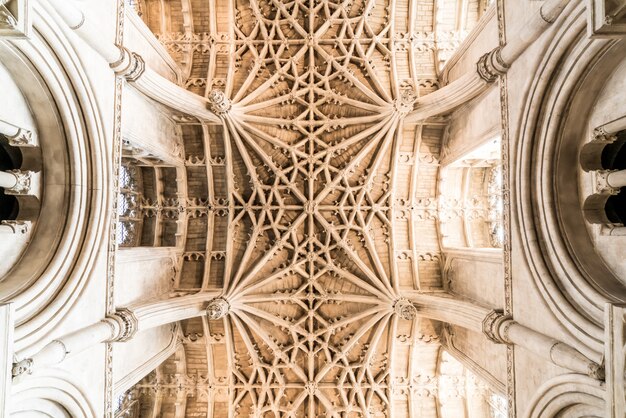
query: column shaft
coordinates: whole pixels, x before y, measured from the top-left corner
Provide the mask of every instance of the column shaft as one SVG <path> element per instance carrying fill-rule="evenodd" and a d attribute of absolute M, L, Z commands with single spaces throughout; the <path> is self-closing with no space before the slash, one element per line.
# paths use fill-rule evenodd
<path fill-rule="evenodd" d="M 601 380 L 604 376 L 603 368 L 566 343 L 531 329 L 496 311 L 492 311 L 485 318 L 483 322 L 483 332 L 492 342 L 510 344 L 522 347 L 535 354 L 546 359 L 556 365 L 572 371 L 588 375 Z"/>
<path fill-rule="evenodd" d="M 141 304 L 129 309 L 120 309 L 114 314 L 98 322 L 53 340 L 33 356 L 14 363 L 12 375 L 16 376 L 25 373 L 31 373 L 34 367 L 50 366 L 60 363 L 71 356 L 91 347 L 104 342 L 124 342 L 129 340 L 140 330 L 149 329 L 186 319 L 206 314 L 205 303 L 217 297 L 219 292 L 207 292 L 173 298 L 160 301 Z M 18 359 L 23 358 L 19 352 L 14 355 Z"/>
<path fill-rule="evenodd" d="M 620 171 L 611 172 L 607 174 L 606 180 L 607 184 L 611 187 L 618 189 L 622 187 L 626 187 L 626 170 L 618 170 Z"/>
<path fill-rule="evenodd" d="M 78 330 L 52 341 L 45 346 L 31 358 L 25 359 L 13 364 L 12 376 L 16 376 L 26 373 L 30 374 L 34 368 L 40 368 L 59 364 L 67 358 L 79 353 L 92 346 L 112 338 L 115 330 L 114 324 L 103 321 Z M 20 354 L 15 354 L 18 359 Z"/>
<path fill-rule="evenodd" d="M 20 128 L 8 123 L 1 120 L 0 121 L 0 134 L 5 136 L 8 137 L 13 137 L 19 134 Z"/>
<path fill-rule="evenodd" d="M 10 172 L 0 171 L 0 187 L 1 187 L 5 189 L 11 189 L 16 187 L 18 183 L 18 177 L 14 174 Z"/>
<path fill-rule="evenodd" d="M 507 42 L 507 45 L 502 48 L 501 53 L 502 60 L 509 65 L 513 63 L 547 28 L 547 27 L 557 19 L 570 0 L 547 0 L 541 7 L 538 12 L 528 19 L 524 26 L 524 30 L 518 31 L 515 37 Z"/>

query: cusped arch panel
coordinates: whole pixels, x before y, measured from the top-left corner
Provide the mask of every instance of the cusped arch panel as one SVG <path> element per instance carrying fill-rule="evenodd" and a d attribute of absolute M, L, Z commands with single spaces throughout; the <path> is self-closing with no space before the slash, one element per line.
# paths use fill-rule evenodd
<path fill-rule="evenodd" d="M 581 417 L 600 418 L 606 416 L 603 383 L 584 375 L 574 374 L 565 374 L 552 379 L 542 385 L 535 396 L 531 401 L 525 418 L 549 418 L 553 417 L 574 418 Z"/>
<path fill-rule="evenodd" d="M 65 418 L 95 418 L 96 414 L 88 399 L 80 388 L 71 381 L 70 377 L 60 372 L 46 372 L 33 374 L 12 385 L 11 406 L 9 417 L 13 418 L 36 417 Z"/>

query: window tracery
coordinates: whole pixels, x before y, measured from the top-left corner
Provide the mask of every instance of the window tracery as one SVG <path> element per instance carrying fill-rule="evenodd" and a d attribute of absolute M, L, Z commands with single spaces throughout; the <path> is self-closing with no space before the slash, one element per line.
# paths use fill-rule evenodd
<path fill-rule="evenodd" d="M 490 408 L 491 418 L 508 418 L 508 407 L 506 399 L 501 395 L 495 392 L 490 394 L 488 401 Z"/>
<path fill-rule="evenodd" d="M 140 415 L 140 405 L 139 398 L 138 394 L 136 390 L 131 389 L 119 395 L 115 400 L 114 411 L 115 409 L 115 418 L 138 418 Z"/>
<path fill-rule="evenodd" d="M 141 198 L 140 187 L 141 181 L 140 177 L 141 173 L 136 166 L 128 165 L 121 165 L 119 175 L 120 192 L 118 196 L 117 209 L 119 218 L 118 221 L 118 229 L 117 242 L 119 246 L 137 246 L 140 228 L 140 224 L 142 220 L 140 204 Z"/>

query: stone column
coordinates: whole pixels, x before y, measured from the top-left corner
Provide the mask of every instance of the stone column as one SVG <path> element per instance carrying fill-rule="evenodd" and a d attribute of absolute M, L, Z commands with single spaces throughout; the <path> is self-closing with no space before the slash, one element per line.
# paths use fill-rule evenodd
<path fill-rule="evenodd" d="M 476 64 L 476 70 L 466 74 L 435 92 L 427 95 L 416 100 L 414 108 L 406 117 L 405 122 L 416 122 L 437 115 L 446 113 L 458 106 L 464 104 L 484 91 L 502 75 L 506 73 L 515 60 L 557 19 L 570 0 L 546 0 L 537 12 L 526 21 L 523 30 L 509 40 L 505 46 L 500 46 L 482 56 Z"/>
<path fill-rule="evenodd" d="M 610 229 L 609 234 L 611 236 L 626 236 L 626 227 L 616 227 Z"/>
<path fill-rule="evenodd" d="M 54 340 L 30 358 L 14 363 L 12 371 L 14 377 L 25 373 L 31 374 L 34 369 L 58 364 L 68 358 L 102 342 L 123 341 L 129 340 L 137 332 L 137 319 L 133 313 L 125 308 L 99 322 L 78 330 Z"/>
<path fill-rule="evenodd" d="M 603 368 L 569 345 L 554 338 L 542 334 L 516 322 L 510 317 L 505 315 L 500 311 L 492 310 L 485 318 L 483 322 L 483 333 L 492 341 L 499 344 L 507 344 L 520 346 L 550 361 L 554 364 L 572 371 L 588 375 L 593 378 L 602 380 L 604 376 Z"/>
<path fill-rule="evenodd" d="M 117 75 L 122 76 L 146 96 L 164 105 L 206 121 L 219 122 L 219 118 L 207 108 L 208 102 L 205 98 L 191 92 L 163 77 L 146 66 L 141 56 L 123 46 L 113 44 L 103 37 L 100 29 L 87 20 L 79 5 L 73 0 L 51 0 L 52 5 L 68 26 L 73 30 L 106 61 Z"/>
<path fill-rule="evenodd" d="M 9 145 L 13 146 L 26 147 L 30 147 L 35 146 L 35 135 L 32 131 L 18 127 L 7 122 L 0 120 L 0 134 L 6 137 L 8 141 Z"/>
<path fill-rule="evenodd" d="M 16 187 L 18 183 L 18 179 L 17 175 L 11 172 L 8 172 L 0 171 L 0 187 L 4 188 L 5 189 L 12 189 Z"/>
<path fill-rule="evenodd" d="M 611 171 L 606 174 L 606 180 L 607 186 L 613 188 L 618 189 L 622 187 L 626 187 L 626 170 L 620 170 L 616 171 Z"/>
<path fill-rule="evenodd" d="M 12 170 L 8 171 L 0 171 L 0 188 L 4 188 L 6 194 L 15 195 L 26 195 L 31 194 L 31 190 L 33 189 L 33 172 L 29 171 Z"/>
<path fill-rule="evenodd" d="M 72 356 L 98 344 L 106 342 L 124 342 L 129 340 L 140 330 L 150 329 L 182 320 L 207 314 L 207 302 L 216 300 L 217 292 L 209 292 L 177 297 L 155 302 L 141 304 L 118 310 L 113 314 L 98 322 L 53 340 L 42 349 L 31 357 L 20 360 L 20 353 L 16 353 L 15 357 L 19 360 L 13 366 L 13 375 L 17 376 L 26 373 L 32 373 L 34 368 L 46 367 L 58 364 Z"/>

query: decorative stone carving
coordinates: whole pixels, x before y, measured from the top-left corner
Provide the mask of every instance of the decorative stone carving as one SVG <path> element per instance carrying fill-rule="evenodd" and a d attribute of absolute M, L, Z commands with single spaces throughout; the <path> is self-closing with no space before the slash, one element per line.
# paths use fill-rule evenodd
<path fill-rule="evenodd" d="M 393 305 L 395 313 L 403 319 L 407 320 L 411 320 L 415 318 L 417 314 L 417 310 L 415 306 L 407 299 L 401 298 L 396 301 Z"/>
<path fill-rule="evenodd" d="M 306 390 L 309 395 L 310 396 L 314 396 L 315 394 L 318 390 L 318 386 L 317 382 L 313 381 L 309 381 L 306 385 Z"/>
<path fill-rule="evenodd" d="M 28 358 L 15 363 L 13 363 L 12 370 L 12 376 L 15 377 L 26 374 L 32 374 L 33 359 Z"/>
<path fill-rule="evenodd" d="M 231 102 L 226 96 L 224 92 L 220 90 L 214 89 L 209 93 L 208 98 L 210 105 L 211 110 L 217 114 L 222 115 L 228 112 L 231 108 Z"/>
<path fill-rule="evenodd" d="M 497 47 L 488 53 L 483 55 L 479 60 L 477 64 L 477 72 L 482 79 L 489 83 L 495 82 L 499 76 L 506 74 L 510 66 L 501 58 L 501 47 Z"/>
<path fill-rule="evenodd" d="M 487 338 L 495 343 L 500 344 L 504 344 L 508 343 L 506 336 L 501 335 L 500 330 L 502 323 L 506 321 L 511 319 L 511 317 L 503 314 L 503 311 L 499 310 L 491 310 L 487 315 L 483 321 L 482 326 L 483 332 L 487 337 Z"/>
<path fill-rule="evenodd" d="M 32 222 L 28 221 L 6 220 L 0 222 L 0 232 L 8 232 L 14 234 L 19 234 L 23 235 L 28 233 L 32 226 Z"/>
<path fill-rule="evenodd" d="M 596 172 L 596 189 L 598 193 L 608 194 L 613 195 L 617 195 L 620 191 L 620 189 L 611 185 L 609 178 L 610 174 L 616 172 L 617 170 L 600 170 Z"/>
<path fill-rule="evenodd" d="M 217 320 L 227 316 L 230 311 L 230 306 L 228 302 L 223 298 L 219 297 L 214 299 L 209 302 L 206 311 L 207 315 L 210 320 Z"/>
<path fill-rule="evenodd" d="M 7 138 L 9 145 L 19 147 L 34 147 L 36 146 L 34 138 L 34 134 L 32 131 L 20 128 L 19 128 L 18 132 L 12 136 L 7 136 Z"/>
<path fill-rule="evenodd" d="M 138 332 L 138 320 L 134 313 L 128 309 L 124 308 L 116 311 L 113 315 L 107 316 L 106 322 L 112 327 L 112 336 L 111 341 L 120 342 L 124 342 L 129 340 Z M 112 319 L 114 323 L 110 322 Z"/>
<path fill-rule="evenodd" d="M 596 363 L 590 362 L 588 366 L 588 368 L 587 375 L 592 378 L 597 380 L 601 380 L 602 381 L 606 379 L 605 368 L 604 366 Z"/>
<path fill-rule="evenodd" d="M 142 76 L 145 71 L 145 62 L 141 56 L 131 51 L 125 47 L 118 47 L 120 50 L 120 58 L 115 62 L 109 65 L 117 75 L 124 77 L 128 82 L 135 82 Z"/>
<path fill-rule="evenodd" d="M 604 127 L 598 127 L 593 130 L 592 135 L 592 141 L 596 141 L 601 142 L 610 143 L 614 142 L 617 138 L 617 135 L 614 133 L 608 133 Z"/>
<path fill-rule="evenodd" d="M 5 193 L 11 195 L 26 195 L 31 194 L 32 188 L 32 178 L 34 173 L 31 171 L 11 170 L 6 173 L 11 173 L 15 178 L 15 185 L 5 188 Z"/>
<path fill-rule="evenodd" d="M 400 96 L 395 100 L 394 105 L 395 110 L 402 115 L 406 115 L 413 110 L 415 101 L 417 100 L 417 95 L 413 86 L 409 84 L 403 84 L 400 88 Z"/>

